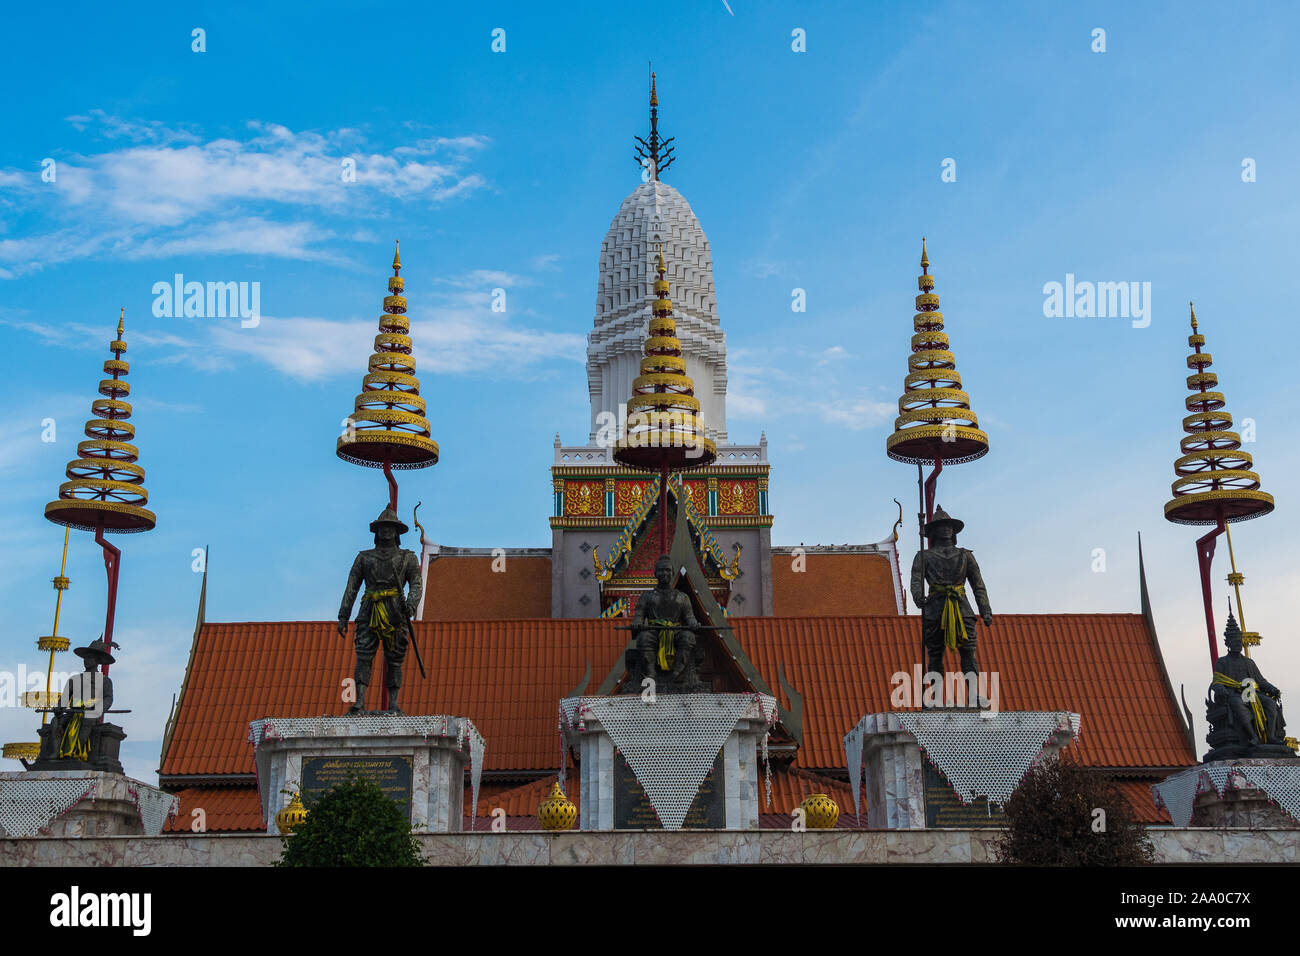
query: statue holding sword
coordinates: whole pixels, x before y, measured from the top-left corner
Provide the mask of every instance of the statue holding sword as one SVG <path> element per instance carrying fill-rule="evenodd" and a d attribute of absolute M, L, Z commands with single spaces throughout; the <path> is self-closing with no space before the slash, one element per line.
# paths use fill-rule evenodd
<path fill-rule="evenodd" d="M 402 669 L 408 645 L 412 646 L 423 677 L 424 667 L 411 625 L 423 593 L 419 559 L 412 551 L 400 548 L 400 535 L 410 530 L 391 508 L 386 508 L 370 526 L 376 547 L 359 553 L 353 563 L 339 612 L 338 633 L 345 637 L 353 605 L 364 582 L 365 588 L 356 620 L 355 645 L 356 659 L 355 668 L 356 700 L 346 713 L 354 716 L 364 711 L 366 690 L 371 681 L 373 659 L 381 644 L 385 663 L 389 713 L 400 713 L 398 697 L 402 681 Z"/>

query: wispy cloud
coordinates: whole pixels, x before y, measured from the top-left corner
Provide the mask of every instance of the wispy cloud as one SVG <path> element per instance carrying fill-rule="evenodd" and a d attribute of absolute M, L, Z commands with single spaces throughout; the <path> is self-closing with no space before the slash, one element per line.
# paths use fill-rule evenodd
<path fill-rule="evenodd" d="M 277 124 L 250 121 L 243 136 L 204 139 L 192 130 L 114 116 L 97 110 L 67 118 L 74 127 L 111 144 L 103 151 L 56 157 L 54 182 L 43 182 L 39 170 L 0 169 L 4 205 L 41 223 L 37 232 L 0 241 L 0 277 L 11 278 L 61 262 L 83 258 L 142 259 L 188 254 L 257 254 L 304 260 L 338 259 L 324 244 L 356 230 L 353 219 L 381 213 L 392 199 L 437 204 L 469 195 L 489 185 L 484 177 L 468 168 L 473 156 L 488 144 L 484 136 L 428 137 L 385 153 L 374 148 L 357 129 L 299 133 Z M 312 220 L 332 216 L 347 224 L 336 229 Z"/>
<path fill-rule="evenodd" d="M 736 419 L 798 418 L 807 421 L 816 421 L 856 431 L 879 426 L 897 414 L 896 406 L 867 395 L 862 387 L 842 387 L 829 369 L 852 356 L 844 347 L 835 345 L 820 350 L 806 347 L 789 349 L 784 354 L 785 361 L 779 366 L 747 364 L 761 356 L 743 349 L 733 351 L 729 368 L 728 411 Z"/>

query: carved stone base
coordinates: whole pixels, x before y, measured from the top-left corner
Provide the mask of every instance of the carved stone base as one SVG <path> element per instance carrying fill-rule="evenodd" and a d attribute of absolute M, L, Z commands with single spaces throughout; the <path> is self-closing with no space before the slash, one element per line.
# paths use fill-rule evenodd
<path fill-rule="evenodd" d="M 92 725 L 89 738 L 89 759 L 84 761 L 57 757 L 59 741 L 53 737 L 54 723 L 47 723 L 39 729 L 41 749 L 38 758 L 27 769 L 35 771 L 56 771 L 91 770 L 122 774 L 123 770 L 119 755 L 121 741 L 127 736 L 119 725 L 105 722 Z"/>
<path fill-rule="evenodd" d="M 1235 742 L 1216 747 L 1207 753 L 1203 759 L 1204 764 L 1226 760 L 1255 759 L 1296 759 L 1296 754 L 1287 746 L 1280 744 L 1255 743 L 1251 744 L 1240 744 Z"/>
<path fill-rule="evenodd" d="M 1032 720 L 1050 727 L 1022 755 L 1026 766 L 1034 759 L 1051 760 L 1071 739 L 1070 720 L 1078 721 L 1075 715 L 1033 712 L 993 712 L 971 708 L 944 708 L 924 711 L 922 717 L 913 712 L 884 712 L 865 716 L 845 738 L 852 788 L 857 791 L 856 771 L 862 773 L 866 799 L 866 825 L 873 829 L 919 829 L 969 825 L 982 816 L 978 826 L 993 823 L 987 800 L 974 800 L 965 812 L 959 800 L 954 798 L 954 787 L 933 772 L 927 772 L 921 741 L 908 729 L 920 720 L 934 725 L 928 734 L 922 734 L 932 762 L 942 771 L 946 740 L 965 739 L 963 735 L 973 727 L 987 730 L 988 760 L 993 761 L 1017 740 L 1017 729 L 1023 721 Z M 1021 775 L 1008 767 L 1002 781 L 1006 789 L 1013 789 Z"/>
<path fill-rule="evenodd" d="M 120 774 L 93 770 L 66 770 L 50 771 L 0 772 L 0 832 L 10 828 L 11 836 L 21 834 L 44 837 L 89 837 L 145 835 L 139 802 L 147 797 L 165 801 L 171 798 L 156 788 Z M 156 828 L 161 829 L 163 817 L 159 816 L 154 822 Z"/>
<path fill-rule="evenodd" d="M 264 823 L 268 833 L 279 834 L 275 816 L 299 791 L 305 796 L 322 793 L 354 772 L 372 779 L 410 815 L 413 832 L 459 832 L 463 826 L 466 756 L 458 740 L 468 731 L 478 734 L 464 717 L 392 715 L 377 712 L 355 717 L 265 718 L 250 723 L 250 739 L 254 747 Z M 481 771 L 481 759 L 474 768 Z M 477 791 L 477 777 L 472 782 Z"/>
<path fill-rule="evenodd" d="M 687 750 L 694 730 L 710 724 L 710 715 L 724 705 L 736 704 L 738 716 L 717 752 L 708 754 L 714 770 L 693 792 L 695 798 L 681 828 L 757 829 L 761 799 L 759 748 L 774 716 L 776 704 L 769 696 L 697 693 L 658 696 L 653 704 L 625 694 L 607 698 L 567 698 L 560 703 L 569 721 L 565 739 L 579 761 L 580 828 L 585 831 L 674 827 L 657 819 L 649 787 L 643 785 L 616 747 L 620 714 L 635 711 L 636 720 L 645 730 L 636 734 L 638 742 L 655 741 L 646 747 L 670 753 Z M 605 705 L 611 706 L 616 724 L 614 737 L 599 719 Z"/>

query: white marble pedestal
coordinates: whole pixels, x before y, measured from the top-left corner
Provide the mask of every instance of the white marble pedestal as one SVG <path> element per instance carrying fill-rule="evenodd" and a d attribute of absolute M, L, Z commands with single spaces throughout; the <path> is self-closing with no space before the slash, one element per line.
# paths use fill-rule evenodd
<path fill-rule="evenodd" d="M 136 835 L 157 836 L 176 808 L 177 798 L 157 788 L 115 772 L 79 769 L 67 771 L 0 772 L 0 834 L 9 836 L 72 837 L 126 836 Z"/>
<path fill-rule="evenodd" d="M 339 764 L 355 765 L 364 774 L 364 768 L 354 758 L 395 758 L 410 762 L 411 829 L 418 833 L 462 831 L 465 769 L 469 761 L 475 802 L 482 765 L 483 739 L 470 720 L 462 717 L 376 714 L 372 715 L 310 718 L 264 718 L 250 722 L 249 738 L 255 749 L 258 784 L 267 833 L 279 834 L 275 815 L 288 804 L 303 785 L 304 766 L 319 758 L 341 758 Z"/>
<path fill-rule="evenodd" d="M 1167 810 L 1175 827 L 1242 827 L 1261 830 L 1287 830 L 1300 828 L 1300 760 L 1292 758 L 1243 758 L 1203 763 L 1172 774 L 1151 787 L 1156 805 Z"/>
<path fill-rule="evenodd" d="M 945 774 L 964 803 L 979 795 L 1003 806 L 1025 773 L 1035 762 L 1052 757 L 1078 733 L 1078 714 L 1041 712 L 995 712 L 964 709 L 926 710 L 867 714 L 845 738 L 850 784 L 857 804 L 860 781 L 865 778 L 868 828 L 921 829 L 928 825 L 923 766 L 926 757 Z"/>
<path fill-rule="evenodd" d="M 567 744 L 577 752 L 580 769 L 580 830 L 616 830 L 617 761 L 626 760 L 665 830 L 682 829 L 688 809 L 709 769 L 721 755 L 721 780 L 713 780 L 713 787 L 721 786 L 724 810 L 720 824 L 725 830 L 758 828 L 759 802 L 758 752 L 776 714 L 776 701 L 769 696 L 749 694 L 699 694 L 659 695 L 651 702 L 636 694 L 607 697 L 566 698 L 561 703 Z"/>

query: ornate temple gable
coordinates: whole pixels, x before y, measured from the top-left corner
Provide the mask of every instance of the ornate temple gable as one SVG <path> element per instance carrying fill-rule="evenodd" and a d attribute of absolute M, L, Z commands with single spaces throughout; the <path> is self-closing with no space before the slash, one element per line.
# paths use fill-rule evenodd
<path fill-rule="evenodd" d="M 669 553 L 679 574 L 675 587 L 688 595 L 701 628 L 696 637 L 696 647 L 702 651 L 703 659 L 698 670 L 699 678 L 716 693 L 757 693 L 778 698 L 778 721 L 772 735 L 775 754 L 793 756 L 802 739 L 802 696 L 784 678 L 783 669 L 778 663 L 778 677 L 790 703 L 789 709 L 779 704 L 780 699 L 767 683 L 739 642 L 722 605 L 716 598 L 713 583 L 702 558 L 700 540 L 695 536 L 689 495 L 680 489 L 679 482 L 670 481 L 671 500 L 675 503 L 675 514 L 670 515 L 672 540 Z M 643 520 L 640 535 L 633 546 L 629 563 L 635 572 L 644 552 L 657 550 L 658 529 L 653 520 Z M 630 634 L 623 651 L 597 690 L 598 696 L 615 693 L 626 674 L 625 655 L 635 647 L 635 636 Z"/>
<path fill-rule="evenodd" d="M 593 549 L 593 567 L 596 578 L 601 582 L 601 611 L 605 612 L 618 602 L 623 602 L 624 612 L 629 616 L 635 611 L 635 595 L 655 586 L 654 564 L 658 557 L 658 477 L 635 473 L 633 478 L 614 480 L 614 510 L 627 521 L 610 550 L 603 556 L 598 549 Z M 724 609 L 730 593 L 729 582 L 739 575 L 739 553 L 727 557 L 715 539 L 705 518 L 695 510 L 696 491 L 689 481 L 674 475 L 669 478 L 669 493 L 679 506 L 667 516 L 668 536 L 673 539 L 679 519 L 684 522 L 693 553 L 699 555 L 705 579 L 716 600 Z"/>

